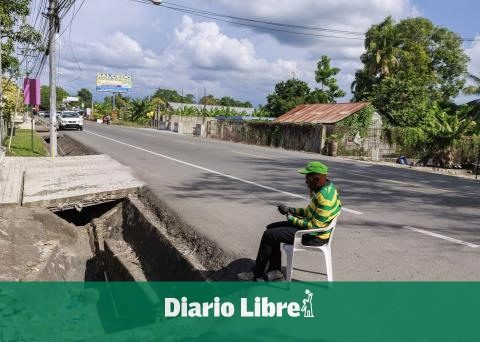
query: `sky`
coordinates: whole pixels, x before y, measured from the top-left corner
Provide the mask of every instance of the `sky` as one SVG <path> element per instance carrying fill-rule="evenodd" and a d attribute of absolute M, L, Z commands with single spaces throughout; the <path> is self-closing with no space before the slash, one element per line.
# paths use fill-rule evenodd
<path fill-rule="evenodd" d="M 150 95 L 158 88 L 176 89 L 179 93 L 191 93 L 197 98 L 205 93 L 218 97 L 229 96 L 258 105 L 265 104 L 267 94 L 272 93 L 276 83 L 295 77 L 306 81 L 313 89 L 316 85 L 313 75 L 320 55 L 328 55 L 332 60 L 331 64 L 342 70 L 337 76 L 339 85 L 348 93 L 340 102 L 348 102 L 351 97 L 349 90 L 356 70 L 361 69 L 360 56 L 364 50 L 362 35 L 354 35 L 352 39 L 337 38 L 345 34 L 326 32 L 330 37 L 313 37 L 236 25 L 131 0 L 78 0 L 62 24 L 61 32 L 67 28 L 58 41 L 58 84 L 74 95 L 82 86 L 91 90 L 96 100 L 101 100 L 107 93 L 95 93 L 95 77 L 97 73 L 132 74 L 134 85 L 130 97 L 141 97 Z M 451 1 L 416 0 L 171 0 L 163 2 L 166 6 L 173 4 L 250 19 L 355 32 L 361 33 L 390 14 L 396 19 L 419 16 L 431 19 L 435 24 L 449 28 L 464 37 L 479 38 L 476 42 L 466 42 L 463 46 L 470 57 L 469 72 L 480 75 L 480 29 L 475 23 L 480 9 L 480 2 L 463 0 Z M 32 20 L 37 11 L 41 0 L 32 0 Z M 42 74 L 42 84 L 48 84 L 48 67 Z"/>

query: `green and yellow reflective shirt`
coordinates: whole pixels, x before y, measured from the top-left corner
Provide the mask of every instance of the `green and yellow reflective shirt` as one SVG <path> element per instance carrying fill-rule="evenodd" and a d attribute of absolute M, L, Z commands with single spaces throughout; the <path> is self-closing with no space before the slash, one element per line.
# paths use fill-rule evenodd
<path fill-rule="evenodd" d="M 313 195 L 310 203 L 307 208 L 291 208 L 295 212 L 294 216 L 289 216 L 289 220 L 296 226 L 306 229 L 315 229 L 327 227 L 330 223 L 341 211 L 341 203 L 335 186 L 329 180 L 327 183 L 315 193 Z M 328 239 L 330 236 L 330 231 L 318 233 L 317 237 L 321 239 Z"/>

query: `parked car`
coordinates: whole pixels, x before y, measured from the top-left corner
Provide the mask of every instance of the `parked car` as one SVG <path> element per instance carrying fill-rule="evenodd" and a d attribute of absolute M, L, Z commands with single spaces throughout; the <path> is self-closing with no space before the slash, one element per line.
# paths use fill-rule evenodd
<path fill-rule="evenodd" d="M 83 117 L 76 112 L 72 111 L 63 111 L 57 116 L 58 126 L 59 130 L 70 128 L 75 128 L 81 130 L 83 130 Z"/>

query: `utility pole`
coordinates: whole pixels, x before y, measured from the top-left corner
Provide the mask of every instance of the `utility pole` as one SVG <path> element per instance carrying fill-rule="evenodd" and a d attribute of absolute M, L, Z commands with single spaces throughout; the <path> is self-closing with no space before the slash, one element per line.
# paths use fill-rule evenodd
<path fill-rule="evenodd" d="M 57 143 L 56 120 L 56 76 L 57 72 L 56 67 L 56 55 L 55 48 L 57 36 L 59 28 L 58 5 L 57 0 L 49 0 L 49 7 L 48 11 L 49 23 L 49 45 L 48 49 L 49 53 L 49 74 L 50 96 L 50 154 L 53 159 L 57 156 Z"/>

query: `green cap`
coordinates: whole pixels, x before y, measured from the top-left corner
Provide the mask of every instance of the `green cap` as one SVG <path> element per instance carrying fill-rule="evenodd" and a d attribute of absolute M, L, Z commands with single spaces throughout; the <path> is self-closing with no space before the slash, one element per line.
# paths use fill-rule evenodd
<path fill-rule="evenodd" d="M 308 174 L 313 173 L 318 174 L 322 174 L 326 175 L 328 171 L 328 167 L 324 164 L 318 161 L 311 161 L 313 162 L 309 162 L 305 168 L 297 170 L 301 174 Z"/>

